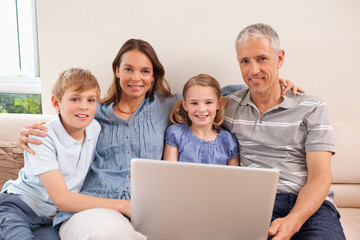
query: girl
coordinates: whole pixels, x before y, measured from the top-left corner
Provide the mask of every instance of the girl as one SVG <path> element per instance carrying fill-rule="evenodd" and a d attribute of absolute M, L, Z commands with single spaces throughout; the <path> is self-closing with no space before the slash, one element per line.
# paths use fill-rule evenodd
<path fill-rule="evenodd" d="M 164 160 L 214 164 L 239 166 L 237 142 L 231 134 L 220 127 L 225 117 L 225 105 L 226 101 L 221 95 L 221 91 L 220 86 L 216 79 L 206 74 L 200 74 L 188 80 L 183 89 L 183 98 L 174 105 L 170 115 L 170 119 L 172 123 L 178 123 L 169 127 L 166 132 L 164 155 Z"/>

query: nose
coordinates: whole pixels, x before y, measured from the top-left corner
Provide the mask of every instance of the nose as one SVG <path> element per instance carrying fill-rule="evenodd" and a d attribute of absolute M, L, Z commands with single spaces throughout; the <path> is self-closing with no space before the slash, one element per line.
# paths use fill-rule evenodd
<path fill-rule="evenodd" d="M 257 75 L 260 71 L 260 69 L 258 63 L 255 61 L 251 61 L 250 64 L 250 74 L 253 75 Z"/>
<path fill-rule="evenodd" d="M 86 110 L 88 108 L 87 105 L 88 107 L 87 103 L 89 102 L 85 101 L 81 101 L 79 108 L 82 110 Z"/>
<path fill-rule="evenodd" d="M 138 71 L 134 71 L 132 75 L 132 80 L 139 81 L 141 78 L 141 73 Z"/>

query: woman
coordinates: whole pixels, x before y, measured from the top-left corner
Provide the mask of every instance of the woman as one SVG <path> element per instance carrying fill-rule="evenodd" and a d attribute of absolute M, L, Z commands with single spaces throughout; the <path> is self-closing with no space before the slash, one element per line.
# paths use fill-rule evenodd
<path fill-rule="evenodd" d="M 142 40 L 130 39 L 122 46 L 112 64 L 114 78 L 107 95 L 98 106 L 95 117 L 101 125 L 102 129 L 98 141 L 95 160 L 92 165 L 91 170 L 86 179 L 83 188 L 82 193 L 103 198 L 122 199 L 126 200 L 121 213 L 108 209 L 92 209 L 74 214 L 60 212 L 53 221 L 57 227 L 63 222 L 59 232 L 62 239 L 75 239 L 79 237 L 83 239 L 90 235 L 94 239 L 144 239 L 142 235 L 134 230 L 128 219 L 130 215 L 130 162 L 132 158 L 162 159 L 165 131 L 169 124 L 169 116 L 173 103 L 181 98 L 171 94 L 168 82 L 164 78 L 164 69 L 150 44 Z M 36 129 L 46 130 L 38 123 L 25 126 L 18 136 L 18 145 L 27 151 L 34 152 L 26 146 L 26 142 L 41 143 L 26 136 L 30 134 L 41 135 Z M 289 83 L 287 89 L 293 86 Z"/>

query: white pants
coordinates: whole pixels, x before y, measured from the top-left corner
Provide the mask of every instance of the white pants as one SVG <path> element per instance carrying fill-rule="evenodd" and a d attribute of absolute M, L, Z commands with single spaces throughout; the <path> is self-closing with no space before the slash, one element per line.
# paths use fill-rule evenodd
<path fill-rule="evenodd" d="M 78 240 L 82 239 L 91 240 L 89 239 L 97 240 L 111 240 L 115 239 L 120 240 L 143 240 L 147 239 L 145 236 L 138 232 L 136 232 L 134 228 L 127 218 L 120 213 L 114 210 L 108 209 L 98 208 L 83 211 L 75 214 L 69 219 L 63 223 L 59 231 L 60 239 Z"/>

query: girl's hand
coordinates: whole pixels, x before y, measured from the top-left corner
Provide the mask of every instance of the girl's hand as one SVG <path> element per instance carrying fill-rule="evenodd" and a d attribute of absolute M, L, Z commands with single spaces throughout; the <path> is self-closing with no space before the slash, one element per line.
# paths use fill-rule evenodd
<path fill-rule="evenodd" d="M 28 147 L 28 143 L 39 145 L 42 143 L 41 141 L 36 139 L 30 138 L 27 136 L 31 135 L 35 135 L 41 137 L 45 137 L 48 130 L 47 128 L 42 125 L 46 123 L 44 122 L 37 122 L 39 123 L 35 123 L 25 124 L 24 126 L 17 135 L 16 140 L 16 145 L 23 150 L 29 152 L 27 153 L 33 154 L 35 153 L 32 149 Z"/>
<path fill-rule="evenodd" d="M 293 95 L 296 95 L 297 92 L 304 93 L 305 93 L 305 91 L 298 87 L 293 84 L 291 80 L 289 80 L 279 79 L 279 82 L 285 87 L 282 93 L 284 95 L 290 90 L 292 89 Z"/>

